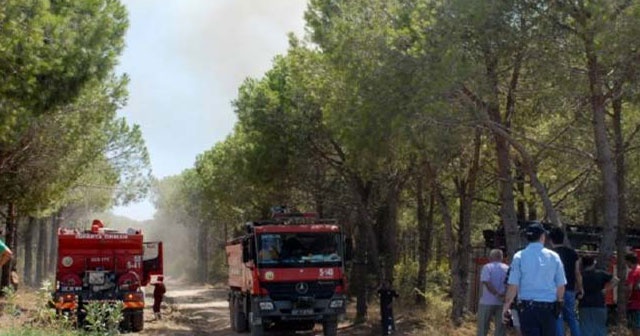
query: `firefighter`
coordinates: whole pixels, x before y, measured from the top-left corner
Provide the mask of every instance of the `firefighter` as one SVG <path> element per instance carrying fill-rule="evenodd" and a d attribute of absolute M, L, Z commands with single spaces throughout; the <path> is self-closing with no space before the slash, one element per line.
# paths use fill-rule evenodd
<path fill-rule="evenodd" d="M 382 335 L 390 335 L 392 331 L 395 331 L 395 323 L 393 315 L 393 300 L 399 297 L 398 293 L 392 289 L 389 281 L 384 279 L 380 288 L 377 292 L 380 300 L 380 308 L 382 331 Z"/>
<path fill-rule="evenodd" d="M 154 299 L 153 308 L 154 316 L 157 320 L 161 320 L 161 315 L 160 311 L 161 305 L 164 295 L 166 292 L 166 288 L 161 278 L 154 284 L 154 288 L 153 295 Z"/>
<path fill-rule="evenodd" d="M 94 219 L 92 222 L 91 228 L 91 232 L 94 233 L 98 233 L 100 229 L 104 228 L 104 225 L 102 221 L 98 219 Z"/>

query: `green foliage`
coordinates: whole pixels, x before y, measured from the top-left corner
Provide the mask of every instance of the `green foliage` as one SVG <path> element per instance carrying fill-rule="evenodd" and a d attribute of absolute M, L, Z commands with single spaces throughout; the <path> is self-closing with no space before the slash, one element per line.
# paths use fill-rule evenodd
<path fill-rule="evenodd" d="M 13 287 L 7 286 L 2 289 L 2 296 L 6 299 L 2 309 L 3 314 L 7 314 L 11 316 L 16 316 L 21 313 L 20 309 L 17 303 L 17 297 Z"/>
<path fill-rule="evenodd" d="M 2 47 L 3 61 L 0 66 L 3 81 L 0 87 L 0 143 L 12 143 L 27 128 L 33 118 L 45 113 L 51 113 L 54 108 L 72 102 L 91 80 L 103 81 L 117 63 L 117 58 L 124 46 L 124 34 L 128 24 L 126 10 L 120 2 L 111 0 L 80 2 L 1 0 L 0 5 L 0 43 Z"/>
<path fill-rule="evenodd" d="M 394 275 L 395 277 L 393 286 L 402 298 L 413 298 L 415 291 L 420 290 L 415 287 L 416 282 L 417 284 L 418 266 L 418 260 L 411 260 L 405 259 L 398 262 L 394 267 Z"/>
<path fill-rule="evenodd" d="M 123 318 L 123 305 L 120 301 L 116 304 L 96 301 L 98 302 L 92 302 L 85 306 L 87 313 L 85 320 L 86 327 L 91 333 L 91 335 L 100 336 L 119 335 L 119 325 Z"/>
<path fill-rule="evenodd" d="M 0 86 L 0 186 L 4 191 L 0 197 L 0 203 L 16 203 L 20 212 L 46 214 L 58 210 L 61 206 L 77 207 L 78 202 L 93 210 L 102 210 L 114 204 L 125 204 L 144 196 L 148 189 L 150 181 L 149 159 L 139 127 L 130 125 L 115 112 L 126 103 L 128 77 L 113 75 L 117 59 L 124 46 L 124 34 L 128 24 L 126 10 L 118 0 L 104 0 L 74 3 L 68 2 L 31 0 L 26 2 L 2 0 L 0 4 L 0 44 L 4 49 L 0 74 L 4 79 Z"/>
<path fill-rule="evenodd" d="M 617 155 L 626 159 L 630 227 L 639 227 L 640 176 L 638 81 L 637 77 L 640 5 L 626 1 L 591 1 L 580 7 L 568 2 L 547 3 L 526 1 L 487 2 L 468 0 L 439 1 L 373 0 L 311 0 L 306 14 L 307 38 L 290 37 L 290 49 L 273 60 L 272 68 L 259 78 L 248 78 L 239 88 L 234 107 L 239 120 L 232 135 L 198 156 L 194 168 L 154 185 L 155 200 L 160 212 L 180 223 L 208 223 L 217 231 L 229 225 L 229 236 L 244 221 L 262 216 L 272 204 L 289 203 L 306 209 L 317 208 L 347 221 L 348 231 L 373 232 L 376 240 L 387 243 L 389 232 L 409 236 L 416 232 L 416 183 L 422 183 L 425 200 L 432 192 L 430 183 L 437 180 L 452 214 L 460 213 L 460 186 L 466 184 L 475 130 L 481 129 L 480 170 L 476 185 L 471 220 L 474 245 L 481 242 L 483 229 L 494 229 L 500 218 L 499 176 L 496 170 L 496 128 L 507 133 L 511 142 L 503 151 L 509 158 L 514 194 L 527 216 L 545 219 L 540 196 L 520 169 L 527 153 L 532 159 L 532 168 L 565 222 L 602 223 L 602 188 L 596 165 L 592 119 L 586 112 L 589 107 L 588 59 L 584 54 L 584 38 L 591 36 L 597 57 L 610 132 L 613 100 L 621 98 L 623 147 Z M 395 267 L 396 286 L 405 296 L 412 295 L 417 274 L 416 250 L 406 246 L 396 249 L 406 254 Z M 428 267 L 426 297 L 439 305 L 451 282 L 449 265 Z M 394 222 L 380 220 L 394 190 L 398 190 L 398 213 L 409 213 L 394 230 L 387 231 Z M 368 274 L 351 288 L 366 288 L 366 282 L 375 282 L 380 274 Z M 445 230 L 436 210 L 434 232 Z M 446 256 L 449 242 L 434 245 Z M 454 218 L 452 238 L 458 241 L 458 224 Z"/>
<path fill-rule="evenodd" d="M 0 331 L 0 336 L 84 336 L 90 336 L 83 332 L 68 329 L 64 330 L 52 329 L 46 329 L 31 327 L 19 327 L 11 328 L 7 330 Z"/>

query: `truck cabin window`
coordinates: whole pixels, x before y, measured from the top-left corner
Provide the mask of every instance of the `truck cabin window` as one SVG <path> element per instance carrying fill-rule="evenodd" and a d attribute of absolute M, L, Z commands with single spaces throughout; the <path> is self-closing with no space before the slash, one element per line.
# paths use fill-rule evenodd
<path fill-rule="evenodd" d="M 294 266 L 303 263 L 308 263 L 320 266 L 340 266 L 343 256 L 343 246 L 340 234 L 334 233 L 278 233 L 276 234 L 262 234 L 258 240 L 258 263 L 263 266 L 270 267 L 281 267 Z"/>

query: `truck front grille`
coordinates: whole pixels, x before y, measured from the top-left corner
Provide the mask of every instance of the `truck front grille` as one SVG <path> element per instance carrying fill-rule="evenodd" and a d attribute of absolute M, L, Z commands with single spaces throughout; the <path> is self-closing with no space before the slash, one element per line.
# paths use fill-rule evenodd
<path fill-rule="evenodd" d="M 308 291 L 303 294 L 296 292 L 296 285 L 301 282 L 281 283 L 262 283 L 262 285 L 268 292 L 272 300 L 296 300 L 300 297 L 312 297 L 316 299 L 328 299 L 332 297 L 335 291 L 336 285 L 335 281 L 312 281 L 308 282 L 303 282 L 308 285 Z"/>

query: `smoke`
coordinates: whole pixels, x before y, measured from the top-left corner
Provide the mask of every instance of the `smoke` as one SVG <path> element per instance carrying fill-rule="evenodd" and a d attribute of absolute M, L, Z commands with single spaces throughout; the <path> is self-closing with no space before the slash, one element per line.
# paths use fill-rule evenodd
<path fill-rule="evenodd" d="M 155 176 L 160 178 L 178 173 L 192 164 L 196 155 L 211 147 L 217 141 L 223 140 L 232 130 L 236 119 L 230 102 L 236 98 L 238 88 L 246 77 L 259 77 L 270 68 L 274 57 L 285 53 L 288 46 L 287 33 L 292 32 L 300 36 L 304 31 L 304 12 L 307 0 L 179 0 L 162 1 L 152 0 L 123 0 L 130 14 L 130 27 L 126 38 L 127 46 L 122 57 L 121 71 L 128 73 L 131 79 L 129 105 L 121 112 L 131 121 L 141 125 L 148 146 Z"/>
<path fill-rule="evenodd" d="M 141 126 L 149 152 L 155 176 L 159 179 L 176 174 L 192 166 L 196 156 L 225 138 L 232 130 L 236 119 L 230 102 L 236 98 L 238 88 L 246 77 L 260 77 L 271 67 L 274 56 L 286 53 L 288 45 L 287 32 L 302 36 L 304 29 L 303 14 L 307 4 L 306 0 L 122 0 L 129 12 L 130 26 L 126 39 L 127 44 L 119 70 L 130 75 L 130 99 L 127 107 L 121 112 L 128 120 Z M 166 271 L 171 276 L 180 278 L 194 271 L 197 242 L 196 227 L 184 227 L 156 212 L 153 220 L 141 222 L 147 240 L 160 240 L 164 242 Z M 212 242 L 210 248 L 213 259 L 224 253 L 219 243 Z M 118 214 L 127 215 L 127 209 L 118 209 Z M 221 237 L 215 232 L 211 235 Z"/>

